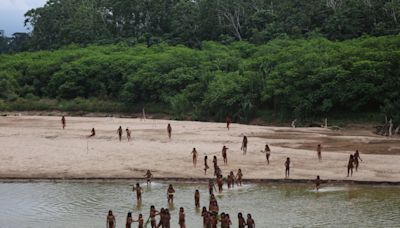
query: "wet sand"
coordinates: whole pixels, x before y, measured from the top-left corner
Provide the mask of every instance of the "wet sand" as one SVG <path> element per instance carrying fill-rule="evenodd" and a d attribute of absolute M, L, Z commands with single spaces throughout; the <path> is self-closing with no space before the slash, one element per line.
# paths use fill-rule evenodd
<path fill-rule="evenodd" d="M 232 124 L 229 132 L 223 123 L 210 123 L 183 121 L 147 120 L 105 117 L 101 118 L 67 117 L 67 127 L 63 131 L 61 127 L 60 117 L 48 116 L 9 116 L 0 118 L 0 178 L 19 178 L 23 179 L 38 178 L 142 178 L 147 169 L 151 169 L 156 178 L 212 178 L 212 156 L 217 154 L 219 163 L 224 175 L 241 167 L 246 179 L 282 179 L 284 175 L 284 163 L 286 156 L 292 159 L 291 179 L 314 179 L 317 174 L 323 179 L 340 180 L 400 182 L 400 138 L 391 138 L 375 135 L 368 130 L 341 130 L 337 131 L 320 128 L 301 128 L 269 127 L 249 125 Z M 348 156 L 359 148 L 363 160 L 358 171 L 350 178 L 346 177 Z M 124 130 L 128 126 L 132 131 L 132 140 L 128 143 L 125 133 L 122 142 L 118 142 L 117 129 L 121 125 Z M 260 152 L 266 143 L 270 144 L 272 152 L 270 165 L 266 165 L 265 154 Z M 243 155 L 240 149 L 243 135 L 247 135 L 249 141 L 247 155 Z M 224 144 L 228 147 L 228 165 L 222 165 L 221 149 Z M 193 147 L 197 148 L 199 155 L 197 168 L 193 168 L 191 153 Z M 323 145 L 322 162 L 318 161 L 315 149 L 318 142 Z M 208 164 L 211 168 L 205 176 L 203 169 L 203 155 L 209 155 Z M 166 129 L 167 123 L 171 123 L 173 129 L 171 141 L 168 138 Z M 96 137 L 87 139 L 93 126 L 96 130 Z"/>

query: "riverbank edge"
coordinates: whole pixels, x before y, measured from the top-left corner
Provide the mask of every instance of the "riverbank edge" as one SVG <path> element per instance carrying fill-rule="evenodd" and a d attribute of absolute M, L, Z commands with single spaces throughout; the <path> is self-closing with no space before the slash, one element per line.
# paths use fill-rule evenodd
<path fill-rule="evenodd" d="M 0 183 L 21 183 L 44 182 L 110 182 L 138 181 L 146 181 L 146 178 L 124 177 L 75 177 L 77 178 L 71 177 L 66 178 L 58 177 L 29 177 L 25 178 L 19 177 L 0 177 Z M 328 179 L 326 180 L 322 180 L 322 184 L 337 185 L 359 185 L 382 186 L 400 186 L 400 181 L 375 181 L 353 180 L 346 180 Z M 243 183 L 262 184 L 312 184 L 316 181 L 313 179 L 251 179 L 243 179 Z M 169 177 L 164 177 L 162 178 L 153 178 L 152 181 L 169 182 L 196 183 L 207 183 L 211 178 L 191 178 Z"/>

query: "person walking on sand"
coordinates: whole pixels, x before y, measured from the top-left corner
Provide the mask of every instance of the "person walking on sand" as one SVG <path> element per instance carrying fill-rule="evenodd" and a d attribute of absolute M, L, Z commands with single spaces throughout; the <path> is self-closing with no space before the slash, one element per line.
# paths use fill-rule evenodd
<path fill-rule="evenodd" d="M 265 147 L 264 151 L 266 154 L 266 158 L 268 166 L 270 162 L 269 160 L 271 153 L 271 152 L 270 148 L 268 144 L 266 144 Z"/>
<path fill-rule="evenodd" d="M 139 183 L 136 183 L 136 187 L 134 186 L 132 190 L 135 192 L 136 192 L 137 200 L 138 202 L 142 200 L 142 197 L 143 189 L 141 188 Z"/>
<path fill-rule="evenodd" d="M 171 123 L 168 123 L 167 128 L 168 136 L 170 140 L 171 138 L 172 132 L 172 128 L 170 124 Z"/>
<path fill-rule="evenodd" d="M 153 175 L 150 170 L 147 170 L 146 174 L 143 176 L 146 177 L 147 183 L 148 186 L 151 182 L 151 178 L 152 180 Z"/>
<path fill-rule="evenodd" d="M 243 139 L 241 149 L 243 151 L 243 155 L 246 155 L 247 151 L 247 145 L 248 143 L 247 136 L 244 136 Z"/>
<path fill-rule="evenodd" d="M 196 167 L 197 163 L 197 153 L 196 148 L 193 148 L 193 149 L 191 153 L 192 154 L 193 166 Z"/>
<path fill-rule="evenodd" d="M 321 180 L 319 174 L 316 178 L 315 183 L 315 189 L 318 191 L 320 188 Z"/>
<path fill-rule="evenodd" d="M 209 156 L 205 156 L 204 159 L 204 171 L 206 176 L 207 170 L 208 168 L 209 170 L 209 167 L 207 163 L 208 157 Z"/>
<path fill-rule="evenodd" d="M 130 141 L 131 139 L 131 130 L 127 127 L 125 131 L 126 131 L 127 136 L 127 140 Z"/>
<path fill-rule="evenodd" d="M 354 155 L 353 154 L 355 167 L 356 172 L 358 171 L 359 161 L 359 160 L 362 161 L 361 156 L 360 158 L 359 152 L 357 149 Z"/>
<path fill-rule="evenodd" d="M 225 165 L 227 165 L 228 162 L 227 157 L 227 150 L 230 148 L 228 148 L 224 145 L 222 149 L 222 154 L 223 160 Z"/>
<path fill-rule="evenodd" d="M 322 159 L 322 153 L 321 155 L 322 149 L 321 144 L 318 144 L 317 147 L 317 152 L 318 160 L 321 161 Z"/>
<path fill-rule="evenodd" d="M 62 129 L 65 129 L 66 125 L 66 120 L 64 114 L 61 119 L 62 127 Z"/>
<path fill-rule="evenodd" d="M 288 156 L 284 164 L 285 168 L 285 178 L 288 178 L 290 173 L 290 159 Z"/>
<path fill-rule="evenodd" d="M 173 184 L 170 184 L 167 190 L 168 202 L 169 204 L 173 204 L 174 196 L 175 191 L 172 185 Z"/>
<path fill-rule="evenodd" d="M 126 222 L 126 228 L 131 228 L 131 224 L 133 223 L 132 213 L 130 212 L 128 212 Z"/>
<path fill-rule="evenodd" d="M 347 164 L 347 169 L 348 173 L 347 176 L 348 178 L 350 174 L 351 177 L 353 173 L 354 163 L 354 156 L 351 154 L 349 158 L 348 165 Z"/>
<path fill-rule="evenodd" d="M 117 131 L 119 137 L 119 141 L 123 140 L 122 139 L 122 135 L 123 131 L 121 126 L 120 125 Z"/>
<path fill-rule="evenodd" d="M 182 207 L 180 207 L 179 214 L 179 219 L 178 223 L 180 227 L 181 228 L 186 228 L 185 221 L 185 215 L 184 208 Z"/>
<path fill-rule="evenodd" d="M 231 119 L 228 115 L 226 118 L 226 128 L 229 130 L 230 129 Z"/>
<path fill-rule="evenodd" d="M 88 138 L 93 137 L 96 135 L 95 128 L 92 128 L 91 133 L 88 137 Z"/>
<path fill-rule="evenodd" d="M 112 211 L 110 209 L 107 216 L 107 223 L 106 221 L 107 228 L 115 228 L 116 226 L 116 221 L 115 216 L 114 216 Z"/>

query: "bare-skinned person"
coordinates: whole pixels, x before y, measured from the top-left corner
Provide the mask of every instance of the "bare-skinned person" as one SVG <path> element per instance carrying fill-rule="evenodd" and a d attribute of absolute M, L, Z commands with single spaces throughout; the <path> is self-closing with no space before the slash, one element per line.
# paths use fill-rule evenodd
<path fill-rule="evenodd" d="M 354 156 L 352 155 L 350 155 L 347 167 L 347 173 L 348 171 L 347 177 L 352 176 L 353 172 L 354 164 Z"/>
<path fill-rule="evenodd" d="M 127 136 L 127 140 L 130 141 L 131 139 L 131 130 L 127 127 L 125 131 L 126 131 Z"/>
<path fill-rule="evenodd" d="M 169 210 L 170 209 L 165 209 L 165 220 L 166 228 L 170 228 L 171 216 Z"/>
<path fill-rule="evenodd" d="M 244 136 L 243 139 L 241 149 L 243 151 L 243 155 L 245 155 L 247 152 L 247 147 L 248 141 L 247 136 Z"/>
<path fill-rule="evenodd" d="M 208 185 L 209 192 L 210 196 L 213 195 L 213 191 L 217 189 L 216 188 L 213 180 L 211 179 L 210 178 Z"/>
<path fill-rule="evenodd" d="M 208 160 L 208 156 L 205 156 L 204 159 L 204 172 L 206 176 L 207 172 L 207 171 L 209 168 L 207 161 Z"/>
<path fill-rule="evenodd" d="M 225 165 L 227 165 L 228 162 L 227 157 L 227 150 L 230 148 L 228 148 L 224 145 L 222 149 L 222 154 L 223 160 Z"/>
<path fill-rule="evenodd" d="M 165 217 L 166 217 L 165 209 L 163 208 L 161 208 L 160 211 L 159 216 L 160 214 L 160 219 L 158 224 L 157 227 L 157 228 L 160 227 L 165 228 L 166 226 L 166 221 Z"/>
<path fill-rule="evenodd" d="M 216 179 L 217 185 L 218 185 L 218 189 L 219 193 L 222 193 L 223 191 L 223 182 L 224 184 L 223 180 L 223 176 L 222 175 L 218 175 Z"/>
<path fill-rule="evenodd" d="M 217 157 L 215 156 L 213 156 L 213 162 L 214 172 L 214 176 L 217 176 L 217 170 L 218 164 Z"/>
<path fill-rule="evenodd" d="M 230 129 L 231 119 L 228 115 L 226 118 L 226 128 L 229 130 Z"/>
<path fill-rule="evenodd" d="M 133 187 L 133 191 L 136 192 L 137 200 L 137 201 L 141 201 L 142 199 L 142 197 L 143 189 L 141 188 L 139 183 L 136 183 L 136 186 Z"/>
<path fill-rule="evenodd" d="M 290 174 L 290 162 L 291 162 L 289 157 L 288 156 L 284 164 L 285 168 L 285 178 L 288 178 Z"/>
<path fill-rule="evenodd" d="M 200 208 L 200 194 L 198 189 L 195 190 L 194 198 L 195 202 L 195 206 L 196 208 Z"/>
<path fill-rule="evenodd" d="M 238 169 L 237 175 L 236 176 L 237 184 L 238 186 L 242 186 L 242 181 L 243 175 L 241 169 Z"/>
<path fill-rule="evenodd" d="M 255 223 L 253 219 L 252 218 L 251 214 L 248 214 L 247 217 L 247 223 L 246 221 L 247 225 L 247 228 L 255 228 Z"/>
<path fill-rule="evenodd" d="M 122 139 L 122 135 L 123 131 L 121 126 L 119 126 L 118 130 L 117 128 L 117 132 L 119 139 L 120 142 Z"/>
<path fill-rule="evenodd" d="M 126 228 L 131 228 L 131 224 L 133 223 L 132 213 L 130 212 L 128 212 L 126 222 Z"/>
<path fill-rule="evenodd" d="M 203 207 L 202 210 L 201 215 L 203 218 L 203 227 L 205 228 L 209 228 L 211 227 L 209 213 L 206 208 L 207 207 Z"/>
<path fill-rule="evenodd" d="M 266 154 L 266 156 L 267 164 L 271 163 L 270 162 L 270 160 L 269 159 L 271 154 L 271 150 L 268 144 L 266 144 L 265 147 L 264 151 Z"/>
<path fill-rule="evenodd" d="M 155 228 L 157 227 L 156 216 L 159 215 L 159 212 L 156 210 L 154 205 L 153 204 L 150 208 L 150 218 L 151 228 Z"/>
<path fill-rule="evenodd" d="M 319 174 L 316 178 L 315 183 L 315 189 L 318 191 L 320 188 L 321 180 Z"/>
<path fill-rule="evenodd" d="M 218 222 L 218 220 L 217 213 L 210 213 L 210 218 L 211 228 L 217 228 Z"/>
<path fill-rule="evenodd" d="M 232 224 L 232 220 L 231 222 L 230 215 L 228 214 L 226 214 L 226 218 L 228 226 L 227 227 L 227 228 L 231 228 L 230 227 Z"/>
<path fill-rule="evenodd" d="M 180 227 L 181 228 L 186 228 L 185 221 L 185 215 L 184 208 L 182 207 L 180 207 L 179 214 L 179 218 L 178 223 Z"/>
<path fill-rule="evenodd" d="M 152 180 L 153 175 L 150 170 L 147 170 L 146 174 L 143 176 L 146 177 L 147 185 L 151 183 L 151 178 Z"/>
<path fill-rule="evenodd" d="M 116 226 L 116 221 L 115 216 L 114 216 L 112 211 L 110 209 L 107 216 L 107 224 L 106 222 L 107 228 L 115 228 Z"/>
<path fill-rule="evenodd" d="M 66 121 L 65 116 L 62 116 L 61 121 L 62 125 L 62 129 L 65 129 L 66 125 Z"/>
<path fill-rule="evenodd" d="M 173 184 L 170 184 L 167 190 L 168 203 L 171 204 L 173 204 L 174 199 L 174 195 L 175 191 L 172 185 Z"/>
<path fill-rule="evenodd" d="M 171 139 L 172 133 L 172 128 L 169 122 L 167 126 L 167 131 L 169 139 Z"/>
<path fill-rule="evenodd" d="M 218 202 L 217 201 L 214 194 L 210 196 L 209 208 L 209 212 L 213 213 L 218 214 L 219 210 Z"/>
<path fill-rule="evenodd" d="M 193 166 L 196 167 L 197 163 L 197 156 L 198 152 L 197 152 L 196 148 L 193 148 L 192 152 L 190 153 L 192 154 Z"/>
<path fill-rule="evenodd" d="M 220 216 L 220 218 L 221 228 L 227 228 L 228 226 L 227 220 L 226 216 L 224 212 L 222 212 Z"/>
<path fill-rule="evenodd" d="M 235 180 L 235 176 L 232 170 L 228 176 L 227 180 L 228 188 L 234 187 Z"/>
<path fill-rule="evenodd" d="M 96 133 L 95 128 L 93 128 L 91 129 L 91 133 L 88 137 L 88 138 L 93 137 L 97 134 Z"/>
<path fill-rule="evenodd" d="M 321 152 L 322 154 L 322 149 L 321 144 L 318 144 L 317 147 L 317 152 L 318 160 L 321 161 L 322 160 L 322 156 Z"/>
<path fill-rule="evenodd" d="M 355 167 L 356 173 L 358 170 L 359 164 L 359 160 L 362 161 L 361 156 L 360 158 L 359 152 L 357 149 L 354 155 L 353 154 Z"/>
<path fill-rule="evenodd" d="M 246 224 L 247 225 L 245 220 L 241 212 L 239 212 L 238 215 L 238 228 L 245 228 Z"/>
<path fill-rule="evenodd" d="M 133 221 L 135 222 L 138 222 L 138 228 L 144 228 L 144 221 L 143 216 L 144 215 L 140 214 L 139 213 L 138 220 Z"/>

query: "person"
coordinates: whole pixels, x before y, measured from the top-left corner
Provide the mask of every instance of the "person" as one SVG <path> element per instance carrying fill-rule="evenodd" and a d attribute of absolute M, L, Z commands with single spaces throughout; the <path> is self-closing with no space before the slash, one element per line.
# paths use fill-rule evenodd
<path fill-rule="evenodd" d="M 225 166 L 228 162 L 227 157 L 227 150 L 230 148 L 228 148 L 224 145 L 222 149 L 222 155 Z"/>
<path fill-rule="evenodd" d="M 320 181 L 320 177 L 319 174 L 316 178 L 315 183 L 315 187 L 317 191 L 320 189 L 321 179 Z"/>
<path fill-rule="evenodd" d="M 126 228 L 131 228 L 131 224 L 133 223 L 132 214 L 131 212 L 128 212 L 126 222 Z"/>
<path fill-rule="evenodd" d="M 107 216 L 107 228 L 115 228 L 116 226 L 116 221 L 115 216 L 114 216 L 112 211 L 110 209 Z"/>
<path fill-rule="evenodd" d="M 169 124 L 171 123 L 168 123 L 167 130 L 169 139 L 171 139 L 172 129 L 171 125 Z"/>
<path fill-rule="evenodd" d="M 91 133 L 92 134 L 87 137 L 91 138 L 89 137 L 94 137 L 96 134 L 95 130 L 96 129 L 92 128 Z"/>
<path fill-rule="evenodd" d="M 134 193 L 136 190 L 137 201 L 141 201 L 142 199 L 142 195 L 143 189 L 141 188 L 139 183 L 136 183 L 136 188 L 134 185 L 133 189 Z"/>
<path fill-rule="evenodd" d="M 202 210 L 201 215 L 203 218 L 203 227 L 206 228 L 210 228 L 210 224 L 211 225 L 209 221 L 210 220 L 209 216 L 209 212 L 207 211 L 206 207 L 203 207 Z"/>
<path fill-rule="evenodd" d="M 226 216 L 224 212 L 222 212 L 220 216 L 221 228 L 226 228 L 227 226 L 227 221 Z"/>
<path fill-rule="evenodd" d="M 173 184 L 170 184 L 167 191 L 168 201 L 168 203 L 173 203 L 175 190 L 174 189 L 172 185 Z"/>
<path fill-rule="evenodd" d="M 322 159 L 321 151 L 322 149 L 321 144 L 318 144 L 317 147 L 317 155 L 320 162 Z"/>
<path fill-rule="evenodd" d="M 290 159 L 288 156 L 284 164 L 285 166 L 285 178 L 288 178 L 290 173 Z"/>
<path fill-rule="evenodd" d="M 227 184 L 229 189 L 232 187 L 234 187 L 235 180 L 235 176 L 232 170 L 228 176 L 227 180 Z"/>
<path fill-rule="evenodd" d="M 143 215 L 141 214 L 139 214 L 138 218 L 139 219 L 133 222 L 138 222 L 138 228 L 144 228 L 144 222 Z"/>
<path fill-rule="evenodd" d="M 195 192 L 194 196 L 195 202 L 195 207 L 198 208 L 200 207 L 200 194 L 198 189 L 196 189 Z"/>
<path fill-rule="evenodd" d="M 131 131 L 127 126 L 126 131 L 128 141 L 130 141 L 131 137 Z"/>
<path fill-rule="evenodd" d="M 270 148 L 268 144 L 265 145 L 265 150 L 264 150 L 266 154 L 267 165 L 268 164 L 269 164 L 270 161 L 269 160 L 271 153 L 271 152 Z"/>
<path fill-rule="evenodd" d="M 192 153 L 191 151 L 193 163 L 194 167 L 196 167 L 197 163 L 197 153 L 196 148 L 193 148 Z"/>
<path fill-rule="evenodd" d="M 251 214 L 248 214 L 247 216 L 247 220 L 246 225 L 247 223 L 247 228 L 255 228 L 255 223 L 253 219 L 252 218 Z"/>
<path fill-rule="evenodd" d="M 242 186 L 242 179 L 243 175 L 241 169 L 238 169 L 237 178 L 236 176 L 237 184 L 238 186 Z"/>
<path fill-rule="evenodd" d="M 166 228 L 170 228 L 170 224 L 171 216 L 169 210 L 170 209 L 165 209 L 165 218 L 164 216 L 165 220 L 165 226 Z"/>
<path fill-rule="evenodd" d="M 147 170 L 146 174 L 143 176 L 145 176 L 147 180 L 147 184 L 148 186 L 151 182 L 151 178 L 152 180 L 153 175 L 150 170 Z"/>
<path fill-rule="evenodd" d="M 354 155 L 353 154 L 355 167 L 356 172 L 358 171 L 359 161 L 359 160 L 362 161 L 361 156 L 360 158 L 359 152 L 357 149 Z"/>
<path fill-rule="evenodd" d="M 348 173 L 347 177 L 349 177 L 350 174 L 352 177 L 354 165 L 354 156 L 351 154 L 349 158 L 348 165 L 347 164 Z"/>
<path fill-rule="evenodd" d="M 216 190 L 214 182 L 211 178 L 209 181 L 208 187 L 210 196 L 213 195 L 213 190 L 215 189 Z"/>
<path fill-rule="evenodd" d="M 207 169 L 209 169 L 209 167 L 207 163 L 208 156 L 205 156 L 204 159 L 204 163 L 205 169 L 204 167 L 205 176 L 207 172 Z"/>
<path fill-rule="evenodd" d="M 217 214 L 215 213 L 211 213 L 210 218 L 211 228 L 217 228 L 218 221 Z"/>
<path fill-rule="evenodd" d="M 160 220 L 157 226 L 158 227 L 160 227 L 165 228 L 166 226 L 165 222 L 166 223 L 165 217 L 166 217 L 165 209 L 163 208 L 161 208 L 160 211 L 159 216 L 160 214 Z"/>
<path fill-rule="evenodd" d="M 228 130 L 230 129 L 231 119 L 228 115 L 226 118 L 226 126 Z"/>
<path fill-rule="evenodd" d="M 248 143 L 247 136 L 244 136 L 243 139 L 241 149 L 242 150 L 244 155 L 247 153 L 247 145 Z"/>
<path fill-rule="evenodd" d="M 186 228 L 185 221 L 185 217 L 184 208 L 182 207 L 180 207 L 179 214 L 179 219 L 178 223 L 180 226 L 180 228 Z"/>
<path fill-rule="evenodd" d="M 121 126 L 119 126 L 119 128 L 117 130 L 118 135 L 119 139 L 120 142 L 122 139 L 122 135 L 123 131 Z"/>
<path fill-rule="evenodd" d="M 219 193 L 222 193 L 223 191 L 223 177 L 222 175 L 218 175 L 216 179 L 217 185 L 218 185 L 218 189 Z"/>
<path fill-rule="evenodd" d="M 62 116 L 61 121 L 62 125 L 62 129 L 65 129 L 66 123 L 66 121 L 65 116 Z"/>
<path fill-rule="evenodd" d="M 154 205 L 151 205 L 150 210 L 150 220 L 151 228 L 156 228 L 157 223 L 156 220 L 156 216 L 159 215 L 158 211 L 156 210 Z"/>
<path fill-rule="evenodd" d="M 244 218 L 243 217 L 242 213 L 240 211 L 238 214 L 238 228 L 245 228 L 246 224 L 246 222 Z"/>
<path fill-rule="evenodd" d="M 227 226 L 227 228 L 231 228 L 230 227 L 232 224 L 232 220 L 231 222 L 230 215 L 228 214 L 226 214 Z"/>
<path fill-rule="evenodd" d="M 214 172 L 214 176 L 217 176 L 217 170 L 218 164 L 217 157 L 215 156 L 213 156 L 213 162 Z"/>

